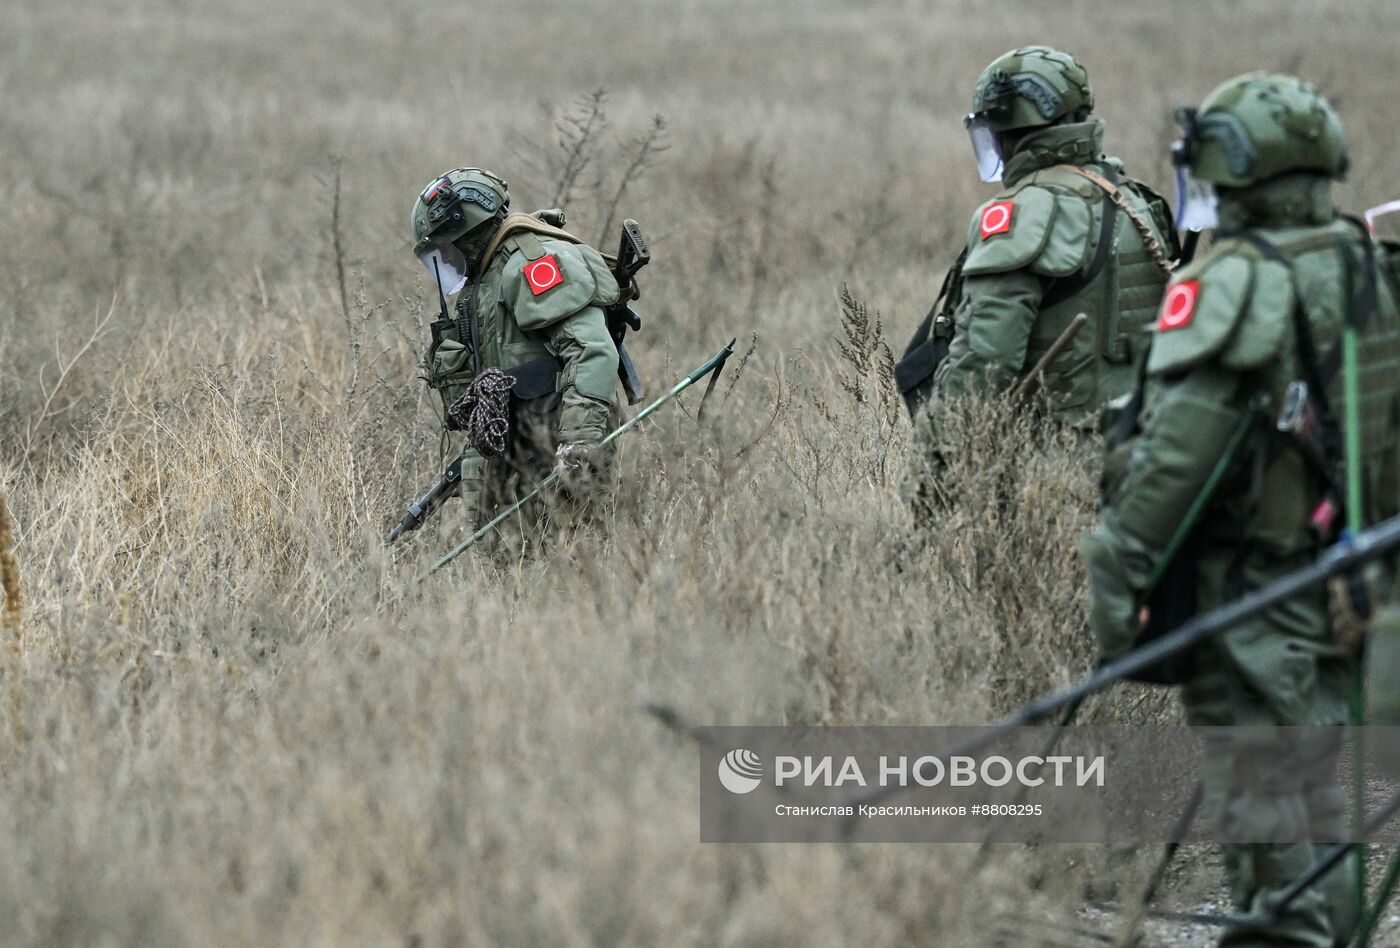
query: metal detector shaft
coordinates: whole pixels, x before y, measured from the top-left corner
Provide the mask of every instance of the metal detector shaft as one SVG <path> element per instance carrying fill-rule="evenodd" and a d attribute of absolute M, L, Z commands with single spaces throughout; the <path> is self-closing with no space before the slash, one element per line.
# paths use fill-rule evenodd
<path fill-rule="evenodd" d="M 717 372 L 732 353 L 736 339 L 732 339 L 724 348 L 629 420 L 603 438 L 597 447 L 604 447 L 638 424 L 688 387 L 713 372 Z M 438 571 L 485 536 L 553 484 L 559 479 L 559 472 L 555 469 L 525 495 L 500 512 L 469 537 L 440 558 L 433 564 L 423 579 Z"/>
<path fill-rule="evenodd" d="M 1149 917 L 1185 921 L 1195 924 L 1224 927 L 1259 928 L 1271 928 L 1281 923 L 1280 915 L 1300 896 L 1338 866 L 1356 844 L 1348 842 L 1332 846 L 1324 856 L 1302 875 L 1295 879 L 1257 915 L 1186 913 L 1154 909 L 1146 913 Z M 1368 838 L 1377 832 L 1400 811 L 1400 793 L 1394 797 L 1366 823 L 1363 836 Z M 1366 934 L 1364 927 L 1358 933 Z M 1359 939 L 1357 945 L 1365 945 Z"/>
<path fill-rule="evenodd" d="M 1191 621 L 1121 657 L 1103 665 L 1076 685 L 1044 696 L 984 730 L 980 735 L 935 755 L 940 762 L 978 752 L 1015 729 L 1042 721 L 1058 710 L 1226 630 L 1269 607 L 1320 586 L 1333 576 L 1345 573 L 1400 546 L 1400 515 L 1355 535 L 1348 542 L 1332 545 L 1312 564 Z M 892 784 L 850 801 L 854 805 L 869 805 L 908 788 Z"/>
<path fill-rule="evenodd" d="M 1292 882 L 1269 906 L 1268 911 L 1275 918 L 1286 909 L 1301 895 L 1337 866 L 1357 844 L 1349 842 L 1338 844 L 1330 848 L 1324 857 L 1314 864 L 1312 868 Z M 1366 823 L 1360 842 L 1377 832 L 1400 811 L 1400 794 L 1397 794 Z"/>

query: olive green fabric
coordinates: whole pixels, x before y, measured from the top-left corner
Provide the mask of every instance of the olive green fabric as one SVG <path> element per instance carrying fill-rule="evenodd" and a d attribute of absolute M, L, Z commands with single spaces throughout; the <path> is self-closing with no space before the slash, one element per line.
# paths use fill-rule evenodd
<path fill-rule="evenodd" d="M 433 241 L 456 243 L 473 271 L 495 227 L 505 217 L 510 202 L 508 184 L 487 170 L 474 168 L 459 168 L 439 177 L 416 200 L 412 210 L 410 223 L 414 244 L 414 255 L 422 255 Z M 444 186 L 440 192 L 436 189 L 439 184 Z"/>
<path fill-rule="evenodd" d="M 1330 177 L 1341 177 L 1349 166 L 1344 134 L 1336 111 L 1314 87 L 1296 77 L 1253 72 L 1230 80 L 1213 91 L 1198 110 L 1184 110 L 1186 160 L 1196 178 L 1229 188 L 1248 187 L 1290 172 L 1309 172 Z"/>
<path fill-rule="evenodd" d="M 1198 611 L 1212 610 L 1297 569 L 1316 557 L 1320 542 L 1308 520 L 1325 491 L 1318 475 L 1274 426 L 1287 385 L 1304 376 L 1291 316 L 1298 306 L 1324 359 L 1339 341 L 1346 309 L 1346 266 L 1359 282 L 1365 262 L 1363 237 L 1351 223 L 1332 217 L 1324 220 L 1274 188 L 1240 195 L 1261 225 L 1254 229 L 1290 262 L 1282 266 L 1243 238 L 1226 236 L 1173 280 L 1173 287 L 1196 284 L 1194 306 L 1158 326 L 1150 356 L 1141 429 L 1122 445 L 1110 445 L 1105 506 L 1098 528 L 1083 543 L 1092 588 L 1091 623 L 1106 658 L 1126 652 L 1137 637 L 1139 604 L 1154 566 L 1251 403 L 1266 402 L 1269 410 L 1196 531 L 1195 587 Z M 1189 721 L 1201 725 L 1335 725 L 1345 721 L 1345 692 L 1352 661 L 1333 639 L 1324 594 L 1320 593 L 1284 602 L 1196 650 L 1183 695 Z M 1360 345 L 1368 522 L 1400 510 L 1395 459 L 1400 424 L 1400 315 L 1393 290 L 1384 284 Z M 1239 786 L 1242 748 L 1225 740 L 1206 744 L 1206 815 L 1223 834 L 1246 818 L 1258 825 L 1306 825 L 1318 839 L 1335 838 L 1341 797 L 1334 781 L 1292 786 L 1282 780 L 1262 794 Z M 1349 932 L 1349 873 L 1332 873 L 1325 891 L 1307 895 L 1287 917 L 1304 925 L 1294 936 L 1229 931 L 1222 945 L 1329 945 Z M 1251 911 L 1312 861 L 1314 846 L 1227 846 L 1227 869 L 1238 909 Z M 1328 770 L 1332 748 L 1293 748 L 1277 752 L 1292 766 L 1291 754 L 1314 754 Z M 1340 379 L 1330 381 L 1330 402 L 1341 415 Z"/>
<path fill-rule="evenodd" d="M 1367 671 L 1366 682 L 1369 724 L 1393 727 L 1400 726 L 1400 606 L 1390 604 L 1379 612 L 1371 627 L 1366 654 Z M 1391 778 L 1400 777 L 1400 740 L 1373 741 L 1373 753 L 1378 764 Z"/>
<path fill-rule="evenodd" d="M 452 324 L 442 327 L 440 341 L 427 353 L 427 384 L 439 391 L 445 407 L 455 401 L 473 380 L 476 366 L 461 333 L 475 311 L 481 368 L 511 369 L 544 358 L 556 361 L 558 369 L 553 390 L 527 398 L 513 398 L 512 443 L 505 456 L 486 460 L 469 450 L 469 461 L 463 461 L 462 494 L 472 524 L 492 515 L 502 499 L 510 499 L 517 483 L 527 485 L 550 470 L 556 445 L 571 442 L 597 443 L 613 427 L 618 411 L 615 391 L 619 356 L 607 328 L 604 311 L 621 297 L 619 288 L 601 255 L 591 247 L 547 236 L 529 234 L 528 240 L 511 237 L 502 242 L 478 279 L 460 295 Z M 526 265 L 552 255 L 562 282 L 536 294 L 525 275 Z"/>
<path fill-rule="evenodd" d="M 1102 124 L 1093 121 L 1042 128 L 1024 137 L 1006 163 L 1002 191 L 975 213 L 970 224 L 961 302 L 953 314 L 954 332 L 948 355 L 935 375 L 934 398 L 977 393 L 993 388 L 1010 387 L 1036 364 L 1079 312 L 1091 319 L 1050 366 L 1043 383 L 1052 414 L 1063 422 L 1091 428 L 1103 403 L 1132 389 L 1135 379 L 1134 361 L 1145 352 L 1149 329 L 1166 280 L 1133 223 L 1114 207 L 1112 243 L 1100 272 L 1089 282 L 1065 294 L 1090 269 L 1099 250 L 1106 204 L 1103 190 L 1062 165 L 1074 165 L 1117 177 L 1119 190 L 1151 225 L 1161 246 L 1174 257 L 1176 245 L 1166 205 L 1146 187 L 1122 175 L 1118 160 L 1102 156 Z M 990 208 L 1009 203 L 1009 224 L 1004 231 L 984 237 L 984 219 Z"/>
<path fill-rule="evenodd" d="M 1179 283 L 1198 278 L 1201 285 L 1188 331 L 1158 332 L 1150 356 L 1147 370 L 1158 376 L 1174 375 L 1215 360 L 1224 368 L 1241 371 L 1261 367 L 1279 357 L 1291 328 L 1289 321 L 1275 316 L 1291 312 L 1295 300 L 1288 268 L 1275 261 L 1242 256 L 1231 242 L 1221 242 L 1179 278 Z"/>
<path fill-rule="evenodd" d="M 986 120 L 989 127 L 998 132 L 1050 125 L 1078 111 L 1093 109 L 1093 95 L 1087 73 L 1072 55 L 1044 46 L 1027 46 L 1003 54 L 987 66 L 978 78 L 973 95 L 972 116 Z"/>

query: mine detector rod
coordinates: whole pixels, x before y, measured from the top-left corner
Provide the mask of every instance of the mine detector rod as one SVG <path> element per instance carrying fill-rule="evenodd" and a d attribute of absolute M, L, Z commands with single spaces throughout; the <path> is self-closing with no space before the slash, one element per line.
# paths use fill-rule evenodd
<path fill-rule="evenodd" d="M 677 383 L 670 389 L 600 441 L 597 447 L 602 449 L 656 411 L 677 395 L 706 376 L 712 375 L 705 393 L 706 398 L 712 392 L 725 363 L 732 354 L 737 339 L 732 339 L 729 343 L 703 364 Z M 426 578 L 442 568 L 489 533 L 532 500 L 558 481 L 560 472 L 556 468 L 525 495 L 500 512 L 470 536 L 436 561 L 422 578 Z"/>
<path fill-rule="evenodd" d="M 1077 684 L 1038 699 L 984 730 L 980 735 L 931 756 L 943 764 L 952 757 L 977 753 L 1017 728 L 1038 723 L 1066 706 L 1218 634 L 1276 604 L 1323 585 L 1331 577 L 1347 572 L 1400 547 L 1400 515 L 1383 521 L 1327 548 L 1313 563 L 1199 617 L 1113 661 L 1105 663 Z M 853 807 L 875 803 L 909 788 L 899 785 L 883 787 L 847 802 Z"/>
<path fill-rule="evenodd" d="M 1296 877 L 1283 889 L 1263 903 L 1257 914 L 1215 914 L 1184 912 L 1149 908 L 1145 913 L 1148 917 L 1179 921 L 1200 925 L 1257 929 L 1271 928 L 1285 921 L 1280 917 L 1301 896 L 1337 867 L 1354 848 L 1355 843 L 1345 842 L 1332 846 L 1304 872 Z M 1359 924 L 1355 938 L 1350 944 L 1355 948 L 1366 948 L 1375 925 L 1400 875 L 1400 859 L 1391 864 L 1377 898 Z M 1364 821 L 1361 837 L 1363 841 L 1376 834 L 1400 812 L 1400 794 L 1396 794 L 1369 819 Z M 1111 910 L 1119 910 L 1120 906 L 1102 906 Z"/>

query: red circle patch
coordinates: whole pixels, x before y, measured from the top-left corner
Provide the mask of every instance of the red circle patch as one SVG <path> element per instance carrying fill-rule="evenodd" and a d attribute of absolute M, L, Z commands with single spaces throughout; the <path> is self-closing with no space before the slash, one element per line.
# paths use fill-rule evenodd
<path fill-rule="evenodd" d="M 524 268 L 524 274 L 533 294 L 538 295 L 563 282 L 562 272 L 554 255 L 549 255 L 527 264 Z"/>
<path fill-rule="evenodd" d="M 1196 280 L 1189 280 L 1171 285 L 1165 294 L 1160 311 L 1157 327 L 1160 332 L 1180 328 L 1189 325 L 1193 317 L 1199 294 L 1200 283 Z"/>
<path fill-rule="evenodd" d="M 989 236 L 1010 232 L 1014 205 L 1013 201 L 999 201 L 989 205 L 983 210 L 980 223 L 981 239 L 986 240 Z"/>

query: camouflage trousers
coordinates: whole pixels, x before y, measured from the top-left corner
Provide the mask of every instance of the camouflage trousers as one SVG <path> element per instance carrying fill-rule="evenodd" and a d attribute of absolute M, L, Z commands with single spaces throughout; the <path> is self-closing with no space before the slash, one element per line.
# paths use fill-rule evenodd
<path fill-rule="evenodd" d="M 1222 845 L 1226 871 L 1236 911 L 1262 913 L 1273 896 L 1309 869 L 1330 844 L 1346 839 L 1346 795 L 1335 774 L 1342 745 L 1350 668 L 1330 640 L 1324 594 L 1284 602 L 1200 648 L 1193 657 L 1193 673 L 1181 692 L 1190 725 L 1203 729 L 1203 814 Z M 1219 943 L 1225 946 L 1330 946 L 1346 944 L 1356 923 L 1352 862 L 1348 859 L 1292 904 L 1275 929 L 1227 929 Z M 1305 564 L 1306 560 L 1279 562 L 1248 558 L 1241 564 L 1232 552 L 1203 556 L 1200 571 L 1201 608 L 1209 609 Z"/>

